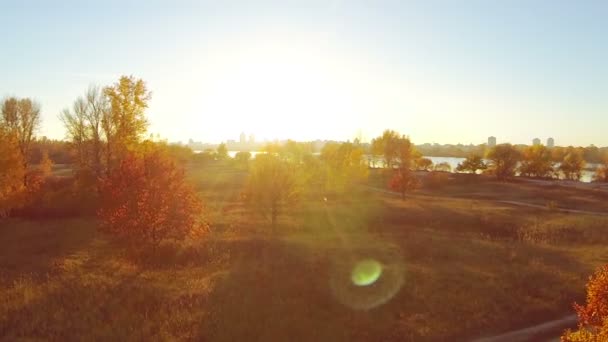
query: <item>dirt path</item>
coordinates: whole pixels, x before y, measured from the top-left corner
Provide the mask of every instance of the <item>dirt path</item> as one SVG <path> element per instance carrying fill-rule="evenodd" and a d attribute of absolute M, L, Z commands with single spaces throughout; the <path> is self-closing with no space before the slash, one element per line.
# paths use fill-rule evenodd
<path fill-rule="evenodd" d="M 530 341 L 548 342 L 559 341 L 559 337 L 565 329 L 572 328 L 576 326 L 577 319 L 575 314 L 563 318 L 538 325 L 490 337 L 487 337 L 474 340 L 472 342 L 526 342 Z"/>
<path fill-rule="evenodd" d="M 472 342 L 529 342 L 533 341 L 548 342 L 558 342 L 563 331 L 568 328 L 575 328 L 577 319 L 575 314 L 560 319 L 540 324 L 535 326 L 513 331 L 495 336 L 480 338 Z M 588 211 L 571 209 L 557 208 L 551 209 L 544 206 L 524 202 L 514 201 L 487 200 L 490 201 L 512 205 L 521 206 L 547 210 L 554 210 L 562 212 L 604 216 L 608 216 L 608 213 L 604 212 Z M 363 187 L 373 191 L 401 197 L 400 193 L 384 189 L 368 186 Z M 421 197 L 416 195 L 406 194 L 406 198 L 412 198 Z"/>
<path fill-rule="evenodd" d="M 512 205 L 529 207 L 532 208 L 547 210 L 553 210 L 561 212 L 573 213 L 582 214 L 602 216 L 608 216 L 608 212 L 589 211 L 583 210 L 570 209 L 562 208 L 549 208 L 545 206 L 523 202 L 517 201 L 513 201 L 493 200 L 487 199 L 487 201 Z M 374 191 L 391 195 L 400 196 L 402 195 L 400 193 L 384 189 L 368 186 L 362 186 L 365 188 Z M 406 194 L 406 198 L 412 198 L 421 197 L 415 195 Z M 450 197 L 455 198 L 467 199 L 474 200 L 466 197 Z M 485 199 L 473 199 L 478 201 L 482 201 Z"/>

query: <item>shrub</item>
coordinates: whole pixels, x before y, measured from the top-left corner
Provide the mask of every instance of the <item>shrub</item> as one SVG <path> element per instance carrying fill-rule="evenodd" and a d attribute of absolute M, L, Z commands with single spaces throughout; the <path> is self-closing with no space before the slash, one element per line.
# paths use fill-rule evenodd
<path fill-rule="evenodd" d="M 151 245 L 155 251 L 161 241 L 168 239 L 182 239 L 191 234 L 202 234 L 206 229 L 206 225 L 202 220 L 201 214 L 203 209 L 201 201 L 191 186 L 186 183 L 183 169 L 178 167 L 174 161 L 167 157 L 166 153 L 157 149 L 145 152 L 140 156 L 129 154 L 107 178 L 102 180 L 100 185 L 101 205 L 98 214 L 102 222 L 101 230 L 131 243 L 142 243 Z"/>
<path fill-rule="evenodd" d="M 567 330 L 561 338 L 562 342 L 597 342 L 608 341 L 608 265 L 605 265 L 597 270 L 595 274 L 590 277 L 586 287 L 587 289 L 587 303 L 583 305 L 574 304 L 579 318 L 578 331 Z"/>

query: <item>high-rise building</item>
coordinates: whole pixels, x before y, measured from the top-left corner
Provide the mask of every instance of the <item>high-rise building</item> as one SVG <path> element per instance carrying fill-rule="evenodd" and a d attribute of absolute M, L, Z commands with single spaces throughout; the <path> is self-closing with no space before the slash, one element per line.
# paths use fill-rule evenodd
<path fill-rule="evenodd" d="M 240 135 L 240 137 L 239 141 L 241 144 L 245 144 L 246 142 L 246 135 L 243 131 Z"/>
<path fill-rule="evenodd" d="M 496 146 L 496 137 L 492 136 L 490 136 L 489 138 L 488 136 L 488 141 L 487 143 L 488 147 L 492 147 Z"/>
<path fill-rule="evenodd" d="M 554 139 L 551 137 L 547 139 L 547 144 L 545 145 L 549 148 L 553 148 L 555 145 Z"/>
<path fill-rule="evenodd" d="M 255 142 L 255 138 L 254 134 L 250 134 L 249 137 L 249 144 L 254 144 Z"/>
<path fill-rule="evenodd" d="M 538 138 L 534 138 L 533 141 L 533 146 L 537 146 L 541 144 L 541 140 Z"/>

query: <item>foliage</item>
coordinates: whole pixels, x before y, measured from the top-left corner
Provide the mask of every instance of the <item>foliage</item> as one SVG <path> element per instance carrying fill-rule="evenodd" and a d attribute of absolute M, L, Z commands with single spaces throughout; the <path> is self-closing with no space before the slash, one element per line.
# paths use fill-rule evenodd
<path fill-rule="evenodd" d="M 523 150 L 521 163 L 519 167 L 519 171 L 522 176 L 543 178 L 552 177 L 554 170 L 553 163 L 551 159 L 551 151 L 546 147 L 542 145 L 536 145 L 534 146 L 528 146 Z"/>
<path fill-rule="evenodd" d="M 217 148 L 217 151 L 216 156 L 218 160 L 224 160 L 228 158 L 228 151 L 225 143 L 221 143 Z"/>
<path fill-rule="evenodd" d="M 181 165 L 185 165 L 192 160 L 194 152 L 187 146 L 176 144 L 168 144 L 165 142 L 156 142 L 157 146 L 165 150 L 168 156 L 177 162 Z"/>
<path fill-rule="evenodd" d="M 572 180 L 580 180 L 585 164 L 582 154 L 580 151 L 574 148 L 569 148 L 560 165 L 559 169 L 564 175 L 565 179 Z"/>
<path fill-rule="evenodd" d="M 148 106 L 148 101 L 152 98 L 143 79 L 137 79 L 132 76 L 122 76 L 116 84 L 104 88 L 103 93 L 109 102 L 110 108 L 101 118 L 101 126 L 105 136 L 106 142 L 106 163 L 108 166 L 108 170 L 112 168 L 111 164 L 120 163 L 121 156 L 136 147 L 147 130 L 148 123 L 145 114 L 145 110 Z"/>
<path fill-rule="evenodd" d="M 66 130 L 69 141 L 72 148 L 76 154 L 76 160 L 78 168 L 82 169 L 89 168 L 98 176 L 102 175 L 103 167 L 102 163 L 103 145 L 103 140 L 112 141 L 112 131 L 102 129 L 109 126 L 112 114 L 110 110 L 109 100 L 99 88 L 95 87 L 90 87 L 87 91 L 84 97 L 80 97 L 74 102 L 72 112 L 68 109 L 64 109 L 60 116 Z M 110 147 L 106 144 L 105 149 L 108 154 Z M 106 166 L 110 163 L 106 157 Z"/>
<path fill-rule="evenodd" d="M 489 171 L 499 179 L 503 180 L 514 176 L 515 174 L 516 168 L 521 158 L 521 154 L 515 147 L 510 144 L 499 144 L 494 147 L 488 152 L 487 159 L 490 159 Z"/>
<path fill-rule="evenodd" d="M 595 172 L 594 179 L 595 181 L 607 183 L 608 181 L 608 158 L 604 160 L 602 164 L 598 166 Z"/>
<path fill-rule="evenodd" d="M 562 337 L 562 342 L 600 342 L 608 340 L 608 265 L 605 265 L 597 270 L 595 274 L 590 277 L 587 286 L 587 296 L 585 305 L 574 304 L 579 318 L 579 325 L 577 331 L 566 331 Z"/>
<path fill-rule="evenodd" d="M 422 171 L 428 171 L 432 170 L 433 166 L 433 161 L 427 158 L 418 158 L 415 163 L 416 165 L 416 169 Z"/>
<path fill-rule="evenodd" d="M 215 158 L 216 154 L 214 150 L 210 149 L 207 149 L 199 153 L 194 153 L 192 156 L 192 161 L 197 164 L 207 164 L 215 160 Z"/>
<path fill-rule="evenodd" d="M 54 165 L 53 161 L 49 158 L 48 152 L 44 151 L 40 162 L 39 165 L 39 169 L 42 175 L 42 177 L 46 178 L 50 176 L 52 172 L 53 165 Z"/>
<path fill-rule="evenodd" d="M 368 172 L 367 168 L 363 161 L 363 157 L 364 151 L 359 145 L 348 142 L 344 143 L 336 143 L 330 142 L 325 145 L 321 151 L 320 160 L 326 165 L 325 190 L 341 192 L 348 188 L 355 183 L 366 179 Z"/>
<path fill-rule="evenodd" d="M 276 226 L 277 220 L 279 215 L 286 211 L 287 208 L 297 202 L 300 189 L 299 190 L 298 181 L 294 165 L 282 160 L 278 156 L 271 154 L 261 154 L 256 156 L 252 163 L 249 177 L 244 194 L 245 199 L 253 208 L 271 221 L 273 228 Z"/>
<path fill-rule="evenodd" d="M 402 170 L 410 170 L 415 164 L 415 162 L 419 155 L 416 150 L 409 138 L 403 135 L 403 136 L 397 138 L 391 143 L 395 145 L 396 153 L 396 159 L 393 163 L 397 166 Z"/>
<path fill-rule="evenodd" d="M 468 155 L 466 159 L 457 165 L 456 170 L 458 172 L 477 173 L 478 169 L 482 171 L 487 169 L 487 166 L 480 155 Z"/>
<path fill-rule="evenodd" d="M 376 138 L 372 140 L 371 146 L 372 154 L 376 156 L 383 156 L 384 160 L 384 167 L 391 169 L 396 161 L 399 153 L 398 151 L 399 147 L 398 145 L 399 135 L 397 132 L 390 130 L 385 130 L 381 136 Z"/>
<path fill-rule="evenodd" d="M 247 169 L 249 167 L 249 163 L 251 159 L 251 153 L 247 151 L 240 151 L 235 154 L 234 160 L 239 167 L 243 169 Z"/>
<path fill-rule="evenodd" d="M 109 177 L 101 180 L 101 206 L 97 214 L 102 222 L 101 229 L 102 231 L 126 240 L 132 243 L 146 243 L 155 248 L 165 239 L 182 239 L 189 235 L 202 233 L 206 228 L 205 224 L 201 221 L 202 203 L 192 187 L 185 181 L 184 170 L 168 157 L 166 152 L 151 145 L 146 145 L 140 155 L 132 153 L 127 154 L 116 169 L 112 170 Z"/>
<path fill-rule="evenodd" d="M 436 164 L 434 168 L 435 171 L 447 172 L 451 172 L 451 166 L 449 163 L 445 162 L 441 162 L 441 163 Z"/>
<path fill-rule="evenodd" d="M 1 106 L 1 118 L 0 123 L 15 139 L 22 157 L 22 161 L 24 169 L 28 169 L 31 147 L 36 132 L 40 125 L 40 105 L 34 101 L 28 98 L 20 99 L 13 97 L 4 100 Z M 27 175 L 24 175 L 23 182 L 27 187 Z"/>
<path fill-rule="evenodd" d="M 401 195 L 402 199 L 405 199 L 406 193 L 407 193 L 416 189 L 421 185 L 417 177 L 409 170 L 400 169 L 393 172 L 393 176 L 389 182 L 389 187 L 391 190 L 399 192 Z"/>
<path fill-rule="evenodd" d="M 18 146 L 18 141 L 16 135 L 0 125 L 0 214 L 0 218 L 7 216 L 11 210 L 20 206 L 25 188 L 23 182 L 26 172 L 22 155 Z"/>

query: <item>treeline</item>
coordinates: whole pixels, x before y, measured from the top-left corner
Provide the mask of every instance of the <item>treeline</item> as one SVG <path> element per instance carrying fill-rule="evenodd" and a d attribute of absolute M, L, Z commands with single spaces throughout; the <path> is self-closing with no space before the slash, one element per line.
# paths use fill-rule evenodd
<path fill-rule="evenodd" d="M 425 156 L 438 157 L 446 157 L 465 158 L 471 155 L 483 155 L 487 154 L 490 148 L 486 144 L 474 145 L 461 145 L 463 144 L 453 145 L 448 144 L 446 145 L 423 144 L 416 146 L 417 150 Z M 598 164 L 603 163 L 605 158 L 608 154 L 608 147 L 599 147 L 592 145 L 585 147 L 576 147 L 570 146 L 566 147 L 558 146 L 551 148 L 551 157 L 553 162 L 560 162 L 566 154 L 575 148 L 581 154 L 586 163 L 591 164 Z M 526 145 L 511 145 L 522 153 L 530 146 Z"/>
<path fill-rule="evenodd" d="M 521 149 L 509 144 L 500 144 L 488 150 L 485 155 L 485 161 L 480 154 L 469 155 L 455 170 L 460 172 L 495 174 L 499 179 L 507 179 L 516 175 L 527 177 L 545 179 L 562 179 L 579 181 L 586 166 L 583 151 L 579 148 L 570 147 L 562 149 L 550 149 L 542 145 L 530 146 Z M 603 182 L 608 182 L 608 153 L 600 159 L 599 166 L 595 167 L 594 181 Z"/>

